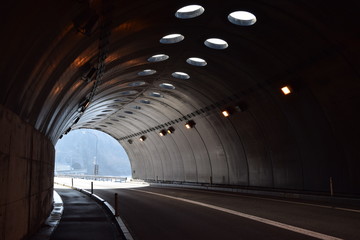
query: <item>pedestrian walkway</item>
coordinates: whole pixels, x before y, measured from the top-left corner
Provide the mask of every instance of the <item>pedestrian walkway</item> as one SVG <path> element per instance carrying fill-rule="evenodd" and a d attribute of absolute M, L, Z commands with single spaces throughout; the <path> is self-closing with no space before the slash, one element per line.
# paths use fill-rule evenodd
<path fill-rule="evenodd" d="M 64 209 L 62 217 L 59 224 L 53 233 L 50 239 L 53 240 L 93 240 L 91 239 L 98 240 L 98 239 L 105 240 L 126 239 L 120 230 L 114 219 L 110 214 L 106 212 L 104 208 L 88 196 L 75 190 L 67 188 L 54 188 L 62 198 L 64 205 Z"/>

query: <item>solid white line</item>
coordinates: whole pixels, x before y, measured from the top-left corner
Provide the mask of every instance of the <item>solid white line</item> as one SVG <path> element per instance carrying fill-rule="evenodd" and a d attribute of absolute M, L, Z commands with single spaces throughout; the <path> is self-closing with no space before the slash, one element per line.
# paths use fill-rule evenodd
<path fill-rule="evenodd" d="M 284 229 L 295 232 L 305 235 L 320 239 L 327 240 L 341 240 L 343 239 L 339 238 L 320 233 L 305 229 L 286 224 L 267 219 L 248 214 L 224 208 L 209 204 L 199 202 L 191 200 L 167 195 L 151 192 L 141 190 L 129 189 L 129 190 L 146 193 L 155 195 L 168 198 L 177 200 L 193 204 L 209 208 L 224 212 L 252 220 Z"/>
<path fill-rule="evenodd" d="M 260 197 L 244 195 L 241 195 L 224 192 L 212 192 L 212 194 L 223 195 L 230 196 L 234 196 L 238 197 L 240 196 L 244 198 L 248 198 L 259 199 L 269 201 L 282 202 L 286 203 L 293 204 L 308 206 L 325 208 L 330 209 L 346 211 L 351 212 L 360 213 L 360 210 L 347 208 L 337 207 L 326 205 L 315 204 L 302 202 L 292 201 L 277 199 Z M 204 189 L 202 190 L 193 189 L 185 188 L 181 188 L 184 189 L 187 191 L 190 191 L 204 193 Z M 172 189 L 178 189 L 180 188 L 174 187 L 168 187 L 168 186 L 165 188 Z"/>

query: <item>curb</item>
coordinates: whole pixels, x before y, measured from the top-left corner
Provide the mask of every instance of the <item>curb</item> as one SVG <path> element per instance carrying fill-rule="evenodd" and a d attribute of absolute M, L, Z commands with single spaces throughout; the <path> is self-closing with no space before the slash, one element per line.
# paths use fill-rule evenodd
<path fill-rule="evenodd" d="M 64 208 L 62 199 L 58 193 L 54 190 L 53 193 L 53 209 L 50 214 L 48 218 L 45 221 L 43 225 L 37 233 L 30 238 L 30 240 L 39 240 L 50 239 L 51 234 L 52 234 L 58 225 L 61 219 L 63 212 Z"/>
<path fill-rule="evenodd" d="M 95 194 L 88 191 L 87 190 L 69 186 L 69 185 L 53 182 L 56 184 L 60 185 L 65 186 L 78 191 L 87 195 L 94 200 L 100 204 L 115 218 L 116 222 L 123 233 L 126 239 L 127 240 L 134 240 L 130 232 L 126 226 L 123 221 L 120 217 L 115 215 L 115 211 L 113 207 L 106 201 L 100 197 Z M 30 239 L 33 240 L 38 240 L 36 239 Z"/>

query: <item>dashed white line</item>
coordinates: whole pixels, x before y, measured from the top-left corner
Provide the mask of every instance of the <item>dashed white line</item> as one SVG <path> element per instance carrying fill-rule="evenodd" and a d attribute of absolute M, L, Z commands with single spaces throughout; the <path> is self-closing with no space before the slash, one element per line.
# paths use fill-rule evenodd
<path fill-rule="evenodd" d="M 213 205 L 195 201 L 187 199 L 176 197 L 171 196 L 157 193 L 134 189 L 129 190 L 145 193 L 159 196 L 168 198 L 185 202 L 213 209 L 231 214 L 252 220 L 273 226 L 291 231 L 312 237 L 324 240 L 341 240 L 343 239 L 339 238 L 324 234 L 309 230 L 290 225 L 263 218 L 248 214 L 220 207 Z"/>

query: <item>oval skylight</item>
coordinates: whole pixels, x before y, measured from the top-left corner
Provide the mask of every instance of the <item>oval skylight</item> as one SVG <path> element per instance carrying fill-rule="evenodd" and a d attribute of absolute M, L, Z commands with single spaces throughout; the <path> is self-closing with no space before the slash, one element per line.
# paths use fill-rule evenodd
<path fill-rule="evenodd" d="M 129 111 L 124 111 L 124 113 L 129 114 L 133 114 L 133 112 Z"/>
<path fill-rule="evenodd" d="M 128 86 L 134 87 L 141 86 L 147 84 L 143 81 L 136 81 L 138 82 L 133 82 L 128 84 Z"/>
<path fill-rule="evenodd" d="M 196 66 L 206 66 L 207 64 L 207 62 L 203 59 L 195 57 L 190 57 L 192 58 L 189 58 L 185 61 L 189 64 Z"/>
<path fill-rule="evenodd" d="M 140 76 L 143 76 L 152 75 L 156 73 L 156 70 L 151 69 L 147 69 L 140 72 L 138 72 L 139 77 Z"/>
<path fill-rule="evenodd" d="M 175 86 L 169 83 L 163 83 L 159 84 L 160 87 L 166 89 L 171 90 L 175 89 Z"/>
<path fill-rule="evenodd" d="M 166 60 L 170 57 L 169 56 L 164 54 L 158 54 L 156 55 L 151 56 L 153 57 L 148 58 L 148 61 L 151 62 L 158 62 Z"/>
<path fill-rule="evenodd" d="M 170 34 L 165 36 L 160 39 L 160 43 L 166 44 L 170 44 L 177 43 L 183 40 L 184 38 L 184 36 L 180 34 Z"/>
<path fill-rule="evenodd" d="M 102 110 L 102 112 L 111 112 L 113 110 Z"/>
<path fill-rule="evenodd" d="M 139 101 L 141 102 L 140 103 L 146 104 L 150 104 L 151 102 L 148 100 L 143 99 Z"/>
<path fill-rule="evenodd" d="M 137 93 L 139 92 L 134 90 L 131 90 L 127 91 L 123 91 L 118 94 L 125 96 L 126 95 L 132 95 Z"/>
<path fill-rule="evenodd" d="M 175 14 L 176 17 L 182 19 L 187 19 L 196 17 L 201 15 L 205 10 L 202 6 L 198 5 L 189 5 L 184 7 L 183 7 L 177 10 L 177 11 Z"/>
<path fill-rule="evenodd" d="M 118 115 L 119 118 L 126 118 L 126 117 L 122 115 Z"/>
<path fill-rule="evenodd" d="M 249 12 L 245 11 L 237 11 L 233 12 L 228 15 L 228 20 L 232 23 L 238 25 L 245 26 L 249 26 L 255 24 L 256 20 L 256 19 L 255 15 Z"/>
<path fill-rule="evenodd" d="M 162 95 L 160 93 L 156 92 L 151 92 L 149 95 L 153 97 L 162 97 Z"/>
<path fill-rule="evenodd" d="M 211 38 L 207 39 L 204 43 L 207 47 L 214 49 L 226 49 L 228 46 L 227 42 L 221 39 L 217 38 Z"/>
<path fill-rule="evenodd" d="M 176 72 L 172 73 L 172 76 L 179 79 L 189 79 L 190 77 L 187 73 L 181 72 Z"/>

